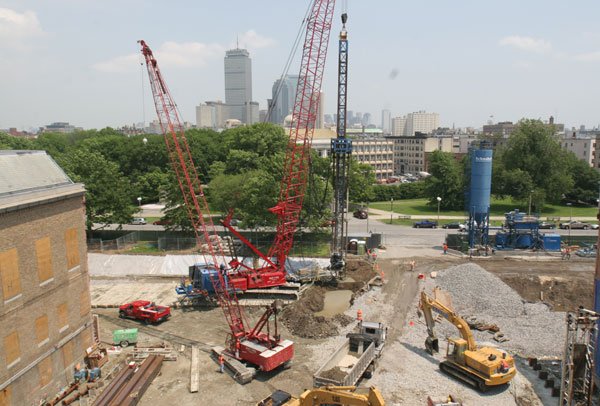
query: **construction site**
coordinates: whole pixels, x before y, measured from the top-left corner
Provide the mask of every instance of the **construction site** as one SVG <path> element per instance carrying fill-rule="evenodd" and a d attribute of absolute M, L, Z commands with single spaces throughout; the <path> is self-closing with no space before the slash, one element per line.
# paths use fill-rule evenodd
<path fill-rule="evenodd" d="M 368 215 L 375 230 L 389 214 L 373 211 L 358 219 L 349 217 L 348 180 L 353 143 L 345 134 L 348 57 L 348 15 L 342 11 L 340 22 L 334 22 L 334 0 L 314 0 L 306 20 L 299 79 L 278 202 L 268 210 L 277 218 L 271 247 L 264 252 L 232 225 L 234 209 L 218 223 L 214 222 L 198 171 L 189 149 L 177 107 L 150 46 L 144 40 L 139 41 L 165 143 L 197 243 L 192 249 L 151 255 L 128 255 L 122 252 L 97 252 L 85 249 L 81 184 L 74 184 L 56 168 L 54 180 L 26 186 L 19 192 L 0 190 L 0 213 L 11 222 L 0 233 L 0 267 L 3 285 L 0 321 L 7 326 L 27 325 L 28 329 L 5 333 L 0 348 L 5 366 L 0 371 L 0 405 L 41 404 L 117 405 L 384 405 L 477 406 L 595 405 L 597 320 L 594 275 L 600 273 L 594 258 L 562 256 L 560 236 L 539 233 L 538 220 L 514 212 L 507 214 L 507 228 L 490 238 L 490 209 L 492 150 L 483 142 L 470 153 L 471 175 L 468 196 L 468 227 L 463 249 L 447 248 L 452 234 L 392 225 L 361 240 L 352 236 Z M 310 149 L 330 32 L 339 23 L 337 138 L 331 140 L 332 183 L 333 191 L 330 252 L 328 258 L 298 258 L 290 255 L 298 228 L 308 181 Z M 20 288 L 37 275 L 35 286 L 54 288 L 52 307 L 37 318 L 21 309 L 36 300 L 50 305 L 41 289 L 36 296 Z M 40 159 L 51 167 L 50 160 L 31 153 L 25 165 Z M 28 251 L 35 252 L 37 260 L 18 262 Z M 30 191 L 43 188 L 48 195 L 34 198 Z M 247 255 L 239 255 L 232 242 L 244 245 Z M 62 303 L 76 288 L 79 298 Z M 63 199 L 66 208 L 47 206 Z"/>

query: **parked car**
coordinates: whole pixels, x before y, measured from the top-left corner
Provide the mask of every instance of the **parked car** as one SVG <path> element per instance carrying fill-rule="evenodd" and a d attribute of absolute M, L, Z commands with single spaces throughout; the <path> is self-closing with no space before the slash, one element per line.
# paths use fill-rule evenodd
<path fill-rule="evenodd" d="M 577 221 L 569 221 L 571 222 L 561 223 L 559 228 L 564 229 L 581 229 L 586 230 L 591 228 L 591 225 L 588 223 Z"/>
<path fill-rule="evenodd" d="M 367 211 L 364 209 L 357 209 L 353 214 L 354 217 L 360 219 L 367 219 L 368 215 Z"/>
<path fill-rule="evenodd" d="M 145 300 L 138 300 L 133 302 L 124 304 L 119 307 L 119 318 L 128 318 L 140 320 L 146 324 L 157 323 L 167 320 L 171 316 L 170 307 L 157 305 L 153 302 Z"/>
<path fill-rule="evenodd" d="M 154 225 L 170 225 L 172 222 L 169 220 L 161 218 L 162 219 L 157 220 L 152 223 Z"/>
<path fill-rule="evenodd" d="M 554 229 L 556 228 L 556 224 L 554 222 L 542 221 L 543 222 L 539 222 L 538 227 L 541 229 Z"/>
<path fill-rule="evenodd" d="M 585 247 L 587 248 L 582 248 L 576 251 L 575 253 L 577 256 L 591 258 L 595 258 L 597 254 L 597 250 L 594 248 Z"/>
<path fill-rule="evenodd" d="M 442 225 L 442 228 L 447 229 L 457 229 L 460 231 L 466 231 L 467 227 L 465 224 L 458 222 L 450 222 L 452 223 L 447 223 Z"/>
<path fill-rule="evenodd" d="M 413 225 L 413 228 L 437 228 L 437 222 L 426 219 L 415 222 Z"/>
<path fill-rule="evenodd" d="M 133 218 L 130 224 L 135 225 L 146 225 L 147 223 L 145 219 L 146 218 L 140 217 L 136 217 L 138 218 Z"/>

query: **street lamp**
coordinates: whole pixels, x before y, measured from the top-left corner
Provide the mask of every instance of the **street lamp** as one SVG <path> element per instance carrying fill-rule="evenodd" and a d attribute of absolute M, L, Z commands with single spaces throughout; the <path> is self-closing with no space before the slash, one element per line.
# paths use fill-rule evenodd
<path fill-rule="evenodd" d="M 440 208 L 440 205 L 442 198 L 438 196 L 437 199 L 436 197 L 438 203 L 437 208 L 437 221 L 439 227 Z"/>
<path fill-rule="evenodd" d="M 137 197 L 138 205 L 140 208 L 141 210 L 141 205 L 142 197 Z"/>
<path fill-rule="evenodd" d="M 572 203 L 566 203 L 566 205 L 570 207 L 570 218 L 568 231 L 568 235 L 569 245 L 571 245 L 571 237 L 572 219 Z"/>
<path fill-rule="evenodd" d="M 528 216 L 532 215 L 531 214 L 532 198 L 532 194 L 534 193 L 533 189 L 530 193 L 529 199 L 529 203 Z"/>
<path fill-rule="evenodd" d="M 393 196 L 390 200 L 391 205 L 390 216 L 390 224 L 392 224 L 393 210 L 393 200 L 394 202 Z"/>

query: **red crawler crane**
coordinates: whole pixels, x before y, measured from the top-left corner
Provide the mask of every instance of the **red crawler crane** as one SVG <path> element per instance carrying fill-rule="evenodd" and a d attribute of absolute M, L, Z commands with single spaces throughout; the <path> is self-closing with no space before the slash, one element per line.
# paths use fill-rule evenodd
<path fill-rule="evenodd" d="M 335 0 L 314 0 L 311 13 L 308 18 L 300 71 L 284 168 L 284 176 L 281 184 L 279 200 L 276 206 L 268 210 L 278 216 L 277 232 L 274 242 L 266 256 L 233 228 L 229 223 L 232 213 L 221 223 L 226 227 L 263 260 L 262 265 L 255 269 L 237 261 L 229 263 L 242 274 L 248 275 L 246 287 L 237 286 L 243 290 L 255 287 L 268 287 L 284 285 L 286 281 L 285 263 L 292 246 L 303 203 L 308 175 L 310 151 L 314 132 L 324 68 L 332 22 Z"/>
<path fill-rule="evenodd" d="M 234 358 L 254 364 L 264 371 L 269 371 L 292 359 L 294 350 L 292 341 L 280 339 L 277 329 L 277 315 L 278 309 L 275 303 L 268 307 L 254 328 L 250 329 L 238 300 L 229 277 L 217 269 L 218 265 L 225 264 L 223 250 L 218 238 L 190 151 L 175 103 L 170 93 L 151 50 L 145 42 L 140 40 L 141 51 L 145 59 L 157 113 L 168 151 L 168 155 L 183 194 L 185 205 L 195 233 L 199 246 L 206 245 L 212 263 L 207 270 L 218 302 L 223 310 L 231 331 L 227 341 L 226 351 Z M 272 335 L 269 321 L 274 315 L 274 329 Z M 267 332 L 261 332 L 266 326 Z M 206 220 L 202 214 L 208 215 Z"/>

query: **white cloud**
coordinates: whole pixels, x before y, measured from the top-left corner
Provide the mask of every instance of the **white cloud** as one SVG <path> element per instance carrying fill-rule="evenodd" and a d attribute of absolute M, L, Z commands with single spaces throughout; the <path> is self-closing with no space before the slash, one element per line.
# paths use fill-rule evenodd
<path fill-rule="evenodd" d="M 262 36 L 253 30 L 249 30 L 241 35 L 238 39 L 239 45 L 241 48 L 252 49 L 266 48 L 275 45 L 276 41 L 274 39 Z M 237 43 L 234 43 L 229 45 L 233 48 L 238 45 Z"/>
<path fill-rule="evenodd" d="M 530 37 L 516 36 L 509 36 L 501 39 L 498 43 L 502 46 L 508 46 L 516 48 L 525 51 L 539 53 L 547 53 L 552 51 L 551 43 L 547 41 L 542 39 L 538 39 Z"/>
<path fill-rule="evenodd" d="M 594 51 L 596 52 L 591 52 L 579 54 L 575 55 L 574 58 L 575 60 L 587 62 L 600 61 L 600 51 Z"/>
<path fill-rule="evenodd" d="M 37 37 L 45 34 L 35 13 L 31 11 L 26 11 L 22 13 L 6 8 L 0 8 L 0 47 L 18 49 L 24 49 L 28 47 L 27 40 Z"/>
<path fill-rule="evenodd" d="M 201 67 L 206 65 L 209 61 L 219 57 L 223 57 L 225 52 L 225 48 L 217 44 L 206 44 L 195 42 L 180 43 L 172 42 L 166 42 L 153 52 L 158 62 L 160 67 Z M 136 70 L 141 62 L 143 62 L 142 52 L 123 56 L 116 57 L 110 60 L 94 64 L 93 68 L 100 71 L 112 73 L 117 73 L 132 72 Z"/>

